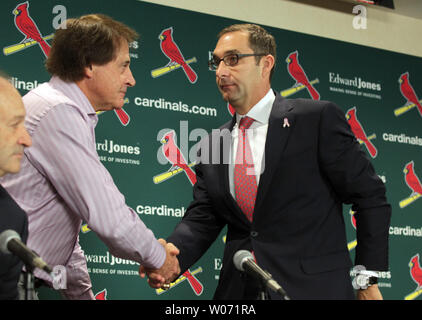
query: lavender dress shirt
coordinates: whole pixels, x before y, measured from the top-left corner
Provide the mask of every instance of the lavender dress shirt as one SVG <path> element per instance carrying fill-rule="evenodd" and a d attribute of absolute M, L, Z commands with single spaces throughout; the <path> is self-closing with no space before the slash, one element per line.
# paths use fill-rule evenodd
<path fill-rule="evenodd" d="M 111 254 L 117 257 L 133 260 L 147 267 L 158 268 L 164 263 L 166 254 L 151 230 L 147 228 L 134 211 L 126 205 L 124 196 L 119 192 L 111 176 L 99 159 L 96 149 L 94 129 L 99 119 L 87 98 L 75 83 L 64 82 L 57 77 L 52 77 L 50 81 L 41 85 L 27 94 L 23 98 L 27 114 L 25 124 L 33 143 L 32 147 L 25 149 L 21 170 L 18 174 L 4 176 L 0 180 L 3 186 L 28 215 L 29 229 L 28 247 L 35 251 L 51 266 L 62 265 L 66 267 L 67 289 L 61 291 L 67 299 L 93 299 L 92 287 L 84 254 L 79 244 L 79 232 L 82 221 L 86 221 L 88 225 L 108 247 Z M 51 283 L 51 278 L 37 269 L 34 275 Z"/>

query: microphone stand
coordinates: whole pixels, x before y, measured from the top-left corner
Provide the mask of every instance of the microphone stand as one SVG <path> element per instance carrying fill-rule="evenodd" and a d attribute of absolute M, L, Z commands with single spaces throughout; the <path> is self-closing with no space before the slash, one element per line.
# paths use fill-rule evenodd
<path fill-rule="evenodd" d="M 26 271 L 24 274 L 24 282 L 25 296 L 25 300 L 34 300 L 34 280 L 33 267 L 28 265 L 25 265 Z"/>
<path fill-rule="evenodd" d="M 265 285 L 264 281 L 260 281 L 260 290 L 258 294 L 257 300 L 269 300 L 268 291 L 267 293 L 266 287 L 266 283 Z"/>

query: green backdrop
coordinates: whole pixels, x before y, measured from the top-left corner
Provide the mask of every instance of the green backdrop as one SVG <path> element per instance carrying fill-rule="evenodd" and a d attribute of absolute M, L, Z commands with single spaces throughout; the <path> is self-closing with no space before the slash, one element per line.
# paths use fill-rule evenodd
<path fill-rule="evenodd" d="M 115 112 L 102 113 L 96 129 L 97 151 L 102 160 L 129 204 L 158 237 L 167 237 L 181 217 L 192 198 L 192 185 L 184 171 L 173 172 L 172 165 L 163 158 L 160 139 L 172 129 L 177 137 L 176 142 L 189 164 L 193 162 L 194 146 L 204 134 L 229 120 L 231 116 L 215 85 L 215 74 L 206 68 L 209 55 L 215 47 L 217 34 L 223 27 L 240 21 L 131 0 L 107 1 L 30 0 L 28 12 L 44 37 L 54 33 L 54 21 L 58 22 L 65 7 L 67 18 L 90 13 L 104 13 L 135 28 L 141 36 L 131 47 L 131 68 L 137 82 L 135 87 L 128 90 L 125 111 L 130 121 L 124 125 Z M 385 299 L 421 299 L 417 282 L 412 275 L 422 250 L 422 201 L 419 193 L 413 193 L 404 176 L 413 174 L 422 178 L 422 114 L 414 104 L 404 108 L 408 100 L 401 94 L 399 79 L 406 72 L 415 92 L 422 97 L 422 62 L 420 58 L 270 27 L 266 27 L 278 42 L 278 55 L 272 88 L 291 98 L 312 98 L 305 87 L 294 87 L 295 81 L 288 72 L 286 58 L 297 50 L 298 59 L 308 78 L 323 100 L 335 101 L 345 112 L 355 107 L 356 116 L 366 135 L 362 148 L 367 152 L 378 174 L 386 184 L 388 197 L 393 209 L 390 233 L 390 270 L 381 274 L 380 287 Z M 94 292 L 99 299 L 211 299 L 217 284 L 225 236 L 224 230 L 208 252 L 190 270 L 190 274 L 177 280 L 167 292 L 152 290 L 137 274 L 138 264 L 113 257 L 98 237 L 84 225 L 81 229 L 80 242 L 86 254 Z M 13 77 L 13 83 L 23 95 L 38 84 L 50 80 L 44 66 L 45 56 L 37 44 L 13 51 L 24 38 L 15 25 L 12 11 L 21 1 L 4 0 L 0 2 L 1 42 L 0 68 Z M 171 26 L 173 30 L 173 39 L 197 76 L 193 84 L 179 66 L 156 76 L 170 62 L 160 49 L 160 33 Z M 344 211 L 351 256 L 354 257 L 355 231 L 349 206 L 345 206 Z M 43 290 L 40 298 L 60 298 Z M 372 144 L 376 149 L 376 154 L 370 154 L 366 144 Z M 404 168 L 412 161 L 413 172 L 405 173 Z M 170 177 L 161 181 L 167 171 L 172 172 Z"/>

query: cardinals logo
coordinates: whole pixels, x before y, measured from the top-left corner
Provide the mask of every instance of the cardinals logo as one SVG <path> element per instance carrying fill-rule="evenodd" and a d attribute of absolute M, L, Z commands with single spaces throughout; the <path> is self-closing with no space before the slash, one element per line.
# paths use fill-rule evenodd
<path fill-rule="evenodd" d="M 318 78 L 309 82 L 307 75 L 302 67 L 299 63 L 298 56 L 298 51 L 293 51 L 295 52 L 290 53 L 286 59 L 287 65 L 287 69 L 291 77 L 296 81 L 295 85 L 291 88 L 282 91 L 281 94 L 284 98 L 285 97 L 289 96 L 301 90 L 306 88 L 313 100 L 320 100 L 320 95 L 313 85 L 319 82 Z"/>
<path fill-rule="evenodd" d="M 419 100 L 414 89 L 411 84 L 409 80 L 409 72 L 405 72 L 400 76 L 399 81 L 399 85 L 400 91 L 403 96 L 406 100 L 406 101 L 405 105 L 401 107 L 394 110 L 394 112 L 395 116 L 399 116 L 415 107 L 417 107 L 418 110 L 421 117 L 422 117 L 422 106 L 421 104 L 422 100 Z"/>
<path fill-rule="evenodd" d="M 155 69 L 151 71 L 152 78 L 156 78 L 163 75 L 175 70 L 182 68 L 184 72 L 190 83 L 195 84 L 198 78 L 197 75 L 190 65 L 192 63 L 197 62 L 196 56 L 185 61 L 184 56 L 179 48 L 173 38 L 173 27 L 172 27 L 162 30 L 159 36 L 160 43 L 160 47 L 163 53 L 169 60 L 168 64 L 166 66 Z"/>
<path fill-rule="evenodd" d="M 122 125 L 125 126 L 127 126 L 128 125 L 130 121 L 130 117 L 124 109 L 123 108 L 121 109 L 114 109 L 114 112 L 117 117 Z M 129 103 L 129 99 L 127 98 L 124 99 L 124 104 L 125 104 Z M 98 111 L 97 114 L 99 115 L 104 113 L 106 111 Z"/>
<path fill-rule="evenodd" d="M 195 172 L 191 169 L 195 164 L 195 162 L 188 164 L 184 156 L 179 148 L 176 144 L 175 139 L 176 134 L 173 130 L 164 134 L 163 138 L 161 139 L 162 147 L 162 151 L 165 157 L 173 166 L 166 172 L 160 174 L 153 177 L 153 182 L 156 184 L 160 183 L 184 171 L 186 175 L 191 184 L 194 185 L 197 179 Z"/>
<path fill-rule="evenodd" d="M 370 154 L 373 159 L 377 156 L 377 150 L 373 144 L 370 140 L 376 137 L 375 133 L 368 137 L 365 132 L 363 128 L 356 115 L 357 111 L 355 106 L 346 112 L 346 118 L 356 138 L 359 142 L 360 144 L 364 144 L 366 148 Z"/>
<path fill-rule="evenodd" d="M 234 116 L 235 112 L 235 110 L 233 106 L 232 107 L 230 103 L 227 103 L 227 110 L 231 116 Z"/>
<path fill-rule="evenodd" d="M 409 263 L 409 267 L 410 275 L 413 280 L 416 284 L 417 285 L 416 289 L 405 297 L 405 300 L 413 300 L 417 298 L 418 296 L 422 294 L 422 270 L 420 262 L 420 258 L 419 254 L 417 254 L 411 258 Z"/>
<path fill-rule="evenodd" d="M 26 2 L 18 4 L 12 12 L 14 16 L 14 20 L 16 28 L 23 34 L 24 38 L 21 42 L 3 48 L 3 52 L 6 56 L 20 51 L 32 46 L 38 44 L 43 53 L 45 57 L 48 57 L 50 50 L 50 46 L 46 41 L 53 38 L 53 34 L 43 37 L 38 28 L 35 22 L 29 14 L 29 3 L 27 0 Z"/>
<path fill-rule="evenodd" d="M 50 46 L 46 41 L 53 38 L 54 34 L 43 37 L 40 32 L 36 24 L 29 14 L 29 2 L 27 1 L 17 5 L 15 9 L 12 12 L 16 18 L 14 19 L 16 28 L 26 37 L 19 43 L 3 48 L 4 55 L 9 55 L 20 51 L 30 47 L 34 45 L 38 44 L 42 51 L 45 57 L 49 56 Z M 125 126 L 129 123 L 130 119 L 129 115 L 122 109 L 116 109 L 114 111 L 119 120 L 121 124 Z M 130 102 L 126 97 L 125 102 L 126 103 Z"/>
<path fill-rule="evenodd" d="M 104 289 L 96 294 L 95 295 L 95 300 L 107 300 L 107 289 Z"/>
<path fill-rule="evenodd" d="M 422 186 L 421 182 L 415 172 L 414 167 L 414 161 L 412 160 L 411 162 L 407 163 L 404 169 L 403 168 L 404 178 L 407 185 L 411 190 L 411 194 L 406 198 L 402 200 L 401 200 L 399 204 L 400 208 L 404 208 L 418 199 L 422 196 Z"/>
<path fill-rule="evenodd" d="M 180 277 L 170 284 L 170 289 L 171 289 L 186 280 L 187 280 L 195 294 L 199 296 L 203 293 L 204 287 L 202 283 L 201 283 L 196 276 L 196 274 L 202 272 L 202 267 L 199 267 L 195 269 L 192 273 L 189 269 L 180 276 Z M 156 294 L 159 295 L 169 290 L 164 290 L 160 288 L 161 289 L 156 289 Z"/>
<path fill-rule="evenodd" d="M 349 214 L 350 212 L 351 219 L 351 223 L 354 229 L 356 230 L 356 219 L 355 214 L 356 212 L 351 209 L 350 208 Z M 356 239 L 354 240 L 349 242 L 348 245 L 348 250 L 350 251 L 354 249 L 357 245 L 357 241 Z"/>

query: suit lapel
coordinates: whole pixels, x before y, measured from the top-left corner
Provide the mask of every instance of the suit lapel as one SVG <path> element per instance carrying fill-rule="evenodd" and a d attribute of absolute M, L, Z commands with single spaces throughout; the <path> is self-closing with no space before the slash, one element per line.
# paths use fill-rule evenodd
<path fill-rule="evenodd" d="M 276 98 L 273 105 L 269 120 L 264 154 L 263 165 L 265 165 L 264 170 L 261 176 L 257 192 L 254 215 L 258 212 L 260 208 L 264 203 L 265 195 L 269 192 L 269 188 L 274 172 L 280 165 L 280 159 L 285 148 L 286 143 L 295 123 L 294 116 L 291 112 L 293 108 L 286 99 L 283 98 L 276 92 Z"/>

